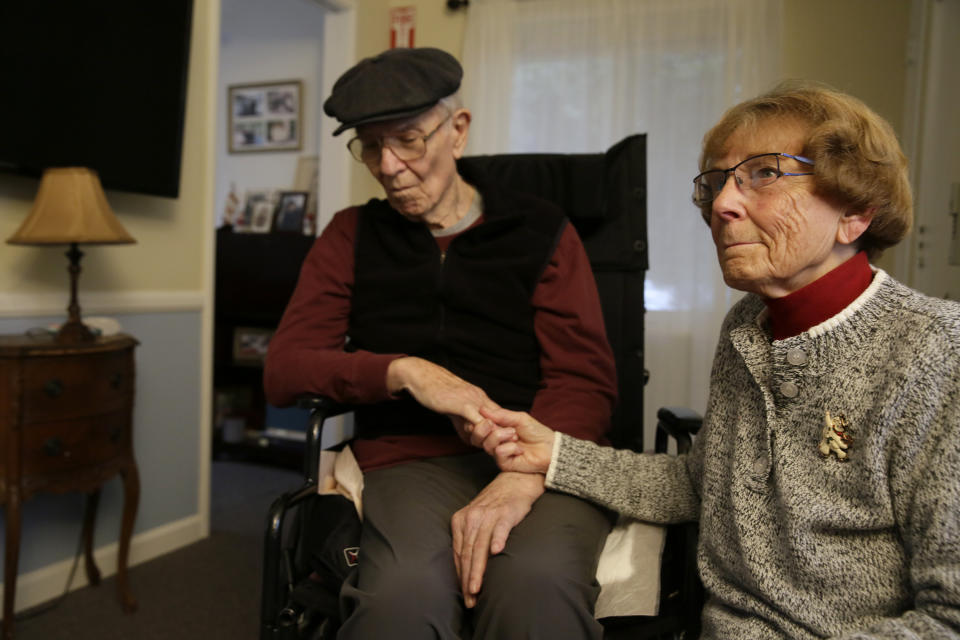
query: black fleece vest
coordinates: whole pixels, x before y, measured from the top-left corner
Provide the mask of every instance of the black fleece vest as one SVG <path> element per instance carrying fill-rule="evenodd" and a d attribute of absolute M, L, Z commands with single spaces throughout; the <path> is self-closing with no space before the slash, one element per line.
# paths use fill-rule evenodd
<path fill-rule="evenodd" d="M 485 221 L 457 236 L 443 256 L 426 225 L 408 221 L 382 200 L 371 200 L 360 209 L 355 248 L 355 284 L 351 302 L 348 348 L 381 353 L 403 353 L 432 361 L 481 388 L 501 406 L 528 411 L 540 383 L 540 348 L 534 332 L 534 310 L 530 300 L 567 221 L 561 212 L 548 203 L 521 195 L 483 192 Z M 387 434 L 450 433 L 450 421 L 423 408 L 407 396 L 364 408 L 355 415 L 359 437 L 371 438 Z"/>

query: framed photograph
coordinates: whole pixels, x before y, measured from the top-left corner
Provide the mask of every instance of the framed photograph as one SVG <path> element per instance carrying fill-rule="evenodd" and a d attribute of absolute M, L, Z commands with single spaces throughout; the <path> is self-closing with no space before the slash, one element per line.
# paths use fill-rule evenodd
<path fill-rule="evenodd" d="M 275 210 L 274 204 L 268 200 L 256 202 L 253 206 L 249 228 L 249 232 L 254 233 L 266 233 L 270 232 Z"/>
<path fill-rule="evenodd" d="M 307 235 L 314 235 L 316 231 L 319 173 L 319 157 L 315 155 L 308 156 L 302 155 L 298 157 L 292 190 L 309 192 L 304 221 L 303 233 Z"/>
<path fill-rule="evenodd" d="M 273 334 L 272 330 L 260 328 L 237 327 L 234 329 L 233 354 L 234 364 L 254 366 L 262 366 L 266 356 L 268 344 Z"/>
<path fill-rule="evenodd" d="M 236 213 L 232 222 L 234 232 L 266 233 L 271 231 L 274 215 L 276 208 L 279 191 L 271 189 L 247 190 L 243 206 Z"/>
<path fill-rule="evenodd" d="M 228 127 L 229 153 L 263 151 L 295 151 L 301 149 L 301 81 L 297 80 L 236 85 L 228 86 Z"/>
<path fill-rule="evenodd" d="M 306 211 L 309 192 L 305 191 L 285 191 L 280 193 L 273 224 L 273 230 L 277 232 L 303 233 L 303 224 Z"/>

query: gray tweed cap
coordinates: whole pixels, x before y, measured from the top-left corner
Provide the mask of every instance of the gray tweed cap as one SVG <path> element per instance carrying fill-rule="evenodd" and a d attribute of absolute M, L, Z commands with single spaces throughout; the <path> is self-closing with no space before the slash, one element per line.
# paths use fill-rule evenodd
<path fill-rule="evenodd" d="M 451 54 L 436 48 L 399 48 L 385 51 L 375 56 L 364 59 L 348 70 L 336 81 L 331 94 L 324 103 L 324 112 L 342 123 L 332 134 L 337 135 L 350 128 L 369 123 L 414 116 L 431 108 L 441 99 L 452 94 L 459 88 L 462 77 L 462 67 Z"/>

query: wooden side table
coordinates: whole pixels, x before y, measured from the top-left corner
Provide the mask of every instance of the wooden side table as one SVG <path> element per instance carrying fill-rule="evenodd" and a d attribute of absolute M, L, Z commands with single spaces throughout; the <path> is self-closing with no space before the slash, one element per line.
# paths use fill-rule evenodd
<path fill-rule="evenodd" d="M 88 494 L 82 530 L 87 578 L 93 586 L 101 579 L 93 557 L 93 532 L 101 485 L 119 473 L 125 486 L 117 566 L 118 595 L 124 612 L 135 611 L 137 604 L 128 587 L 127 568 L 130 541 L 139 498 L 139 480 L 132 449 L 132 419 L 135 369 L 133 351 L 138 342 L 128 335 L 111 336 L 88 344 L 60 345 L 47 336 L 36 338 L 20 335 L 0 335 L 0 503 L 6 511 L 6 537 L 2 639 L 13 639 L 14 596 L 18 569 L 22 503 L 38 492 L 82 491 Z"/>

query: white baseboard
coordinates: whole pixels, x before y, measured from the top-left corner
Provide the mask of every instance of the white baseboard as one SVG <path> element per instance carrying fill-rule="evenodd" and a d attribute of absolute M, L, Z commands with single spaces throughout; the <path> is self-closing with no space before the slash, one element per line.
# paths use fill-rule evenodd
<path fill-rule="evenodd" d="M 204 295 L 202 291 L 186 291 L 83 291 L 80 297 L 84 315 L 107 314 L 124 314 L 173 312 L 201 310 L 204 303 Z M 18 317 L 63 316 L 69 301 L 69 292 L 66 288 L 62 293 L 0 293 L 0 317 Z"/>
<path fill-rule="evenodd" d="M 132 536 L 128 567 L 132 567 L 198 541 L 202 538 L 202 524 L 200 515 L 194 515 Z M 27 609 L 62 595 L 74 559 L 70 558 L 17 577 L 15 611 Z M 116 574 L 118 542 L 95 549 L 94 556 L 102 578 Z M 70 591 L 87 586 L 87 579 L 81 557 Z M 4 588 L 0 584 L 0 598 Z"/>

